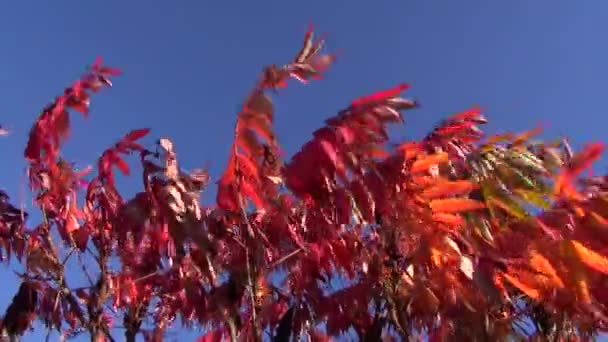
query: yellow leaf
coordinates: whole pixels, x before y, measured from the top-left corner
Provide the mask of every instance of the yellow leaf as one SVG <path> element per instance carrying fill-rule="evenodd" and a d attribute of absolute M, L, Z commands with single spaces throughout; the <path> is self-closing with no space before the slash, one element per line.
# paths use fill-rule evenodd
<path fill-rule="evenodd" d="M 575 240 L 570 240 L 571 246 L 575 254 L 578 258 L 580 262 L 597 271 L 608 275 L 608 258 L 590 249 L 589 249 L 579 242 Z"/>
<path fill-rule="evenodd" d="M 514 192 L 522 198 L 528 202 L 540 208 L 546 209 L 550 207 L 550 204 L 548 200 L 540 193 L 532 191 L 521 189 L 514 189 Z"/>
<path fill-rule="evenodd" d="M 442 262 L 442 255 L 440 251 L 434 248 L 430 248 L 431 260 L 435 266 L 440 266 Z"/>
<path fill-rule="evenodd" d="M 431 208 L 434 213 L 453 213 L 482 209 L 486 206 L 481 202 L 475 200 L 462 198 L 449 198 L 445 199 L 441 199 L 433 200 L 429 203 Z"/>
<path fill-rule="evenodd" d="M 438 153 L 420 158 L 414 162 L 410 169 L 412 173 L 427 171 L 431 166 L 447 162 L 448 160 L 448 154 L 444 152 Z"/>
<path fill-rule="evenodd" d="M 526 217 L 526 213 L 517 203 L 513 203 L 511 200 L 508 201 L 512 203 L 507 203 L 504 201 L 496 197 L 489 198 L 489 202 L 494 206 L 502 209 L 511 215 L 517 218 L 518 219 L 522 219 Z"/>

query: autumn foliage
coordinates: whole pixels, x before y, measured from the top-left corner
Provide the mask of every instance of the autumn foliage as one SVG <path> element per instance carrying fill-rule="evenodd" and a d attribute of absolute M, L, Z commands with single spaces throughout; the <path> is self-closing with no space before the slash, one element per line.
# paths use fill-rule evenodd
<path fill-rule="evenodd" d="M 319 80 L 334 61 L 334 55 L 323 52 L 323 41 L 307 32 L 302 49 L 289 64 L 266 67 L 237 114 L 227 166 L 217 182 L 217 202 L 204 207 L 199 198 L 211 182 L 206 170 L 184 171 L 178 165 L 177 146 L 164 137 L 154 146 L 143 146 L 139 141 L 150 132 L 146 129 L 133 130 L 99 156 L 96 169 L 77 170 L 62 157 L 61 150 L 69 131 L 72 112 L 88 115 L 92 95 L 111 85 L 120 72 L 97 60 L 85 74 L 44 109 L 32 127 L 25 151 L 30 188 L 43 219 L 38 224 L 26 224 L 27 215 L 0 192 L 0 246 L 4 259 L 23 263 L 22 281 L 2 320 L 2 332 L 13 337 L 23 335 L 36 319 L 65 338 L 87 332 L 93 341 L 134 340 L 161 341 L 169 330 L 183 325 L 204 327 L 200 341 L 241 340 L 288 341 L 302 336 L 312 341 L 326 341 L 350 335 L 350 339 L 370 341 L 428 338 L 432 341 L 498 341 L 512 337 L 536 340 L 588 340 L 608 326 L 608 177 L 583 177 L 605 148 L 597 142 L 574 154 L 566 141 L 544 142 L 533 139 L 539 130 L 487 137 L 480 128 L 487 123 L 479 108 L 467 109 L 442 121 L 423 140 L 390 143 L 387 125 L 402 123 L 405 110 L 414 113 L 418 103 L 403 97 L 409 86 L 404 84 L 353 100 L 327 121 L 287 163 L 281 160 L 280 146 L 273 129 L 273 97 L 292 79 L 305 84 Z M 115 183 L 116 172 L 129 175 L 131 163 L 141 164 L 141 192 L 125 199 Z M 90 284 L 78 288 L 69 283 L 65 264 L 86 258 L 80 265 Z"/>

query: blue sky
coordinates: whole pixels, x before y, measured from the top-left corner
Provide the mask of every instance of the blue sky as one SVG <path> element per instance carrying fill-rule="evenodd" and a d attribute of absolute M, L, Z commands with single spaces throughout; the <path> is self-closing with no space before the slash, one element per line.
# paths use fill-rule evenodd
<path fill-rule="evenodd" d="M 125 75 L 115 80 L 115 88 L 94 97 L 91 116 L 87 121 L 75 116 L 72 138 L 64 150 L 64 156 L 81 165 L 92 164 L 100 153 L 130 129 L 146 127 L 153 129 L 149 142 L 161 136 L 173 137 L 183 168 L 195 168 L 210 163 L 212 175 L 216 177 L 226 162 L 236 110 L 264 64 L 287 62 L 297 50 L 309 22 L 329 34 L 328 47 L 342 50 L 339 61 L 323 81 L 308 86 L 290 85 L 277 99 L 277 130 L 281 144 L 290 155 L 311 136 L 312 131 L 354 97 L 401 82 L 412 84 L 409 94 L 419 100 L 423 108 L 407 113 L 406 126 L 394 129 L 395 138 L 418 138 L 443 116 L 478 104 L 484 108 L 490 120 L 489 131 L 527 129 L 538 123 L 547 123 L 546 136 L 568 135 L 576 147 L 587 141 L 604 140 L 608 49 L 608 2 L 601 0 L 421 1 L 405 0 L 355 1 L 176 1 L 9 1 L 0 3 L 0 76 L 3 81 L 0 99 L 0 121 L 14 132 L 0 141 L 1 164 L 0 183 L 17 201 L 24 164 L 22 154 L 28 131 L 39 110 L 72 82 L 98 54 L 110 64 L 122 68 Z M 0 269 L 0 276 L 7 278 L 0 294 L 0 312 L 5 308 L 18 286 L 10 267 Z M 128 193 L 139 188 L 138 178 L 123 183 Z M 35 341 L 41 337 L 37 332 L 25 339 Z M 193 334 L 175 335 L 189 341 Z"/>

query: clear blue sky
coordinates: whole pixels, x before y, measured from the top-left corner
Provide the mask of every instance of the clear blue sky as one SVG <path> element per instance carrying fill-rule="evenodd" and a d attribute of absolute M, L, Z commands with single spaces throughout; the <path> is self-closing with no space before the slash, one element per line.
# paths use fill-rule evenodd
<path fill-rule="evenodd" d="M 491 121 L 490 130 L 520 130 L 542 122 L 549 123 L 547 136 L 569 135 L 577 147 L 587 140 L 604 140 L 606 122 L 606 81 L 608 77 L 608 3 L 604 0 L 417 1 L 407 0 L 345 1 L 200 1 L 1 1 L 0 5 L 0 77 L 2 81 L 0 97 L 0 122 L 12 129 L 13 135 L 0 140 L 0 184 L 18 201 L 18 184 L 24 165 L 22 154 L 28 130 L 41 108 L 73 81 L 98 54 L 123 70 L 125 75 L 115 80 L 115 87 L 94 98 L 91 116 L 87 121 L 75 116 L 73 138 L 64 150 L 64 156 L 82 165 L 91 164 L 102 151 L 131 128 L 151 127 L 152 137 L 172 136 L 184 168 L 194 168 L 209 162 L 214 177 L 225 164 L 235 112 L 264 64 L 286 62 L 298 48 L 309 21 L 330 35 L 328 46 L 342 50 L 341 58 L 324 81 L 305 87 L 293 84 L 277 99 L 277 127 L 279 139 L 288 153 L 293 153 L 323 121 L 356 96 L 404 81 L 413 85 L 410 94 L 420 100 L 423 108 L 408 113 L 407 126 L 395 129 L 396 137 L 419 137 L 443 116 L 476 104 L 485 108 Z M 0 309 L 2 313 L 18 286 L 9 267 L 0 271 L 5 280 L 0 293 Z M 131 193 L 139 187 L 138 178 L 124 188 Z M 25 340 L 38 341 L 41 335 L 35 332 Z M 182 340 L 192 339 L 193 334 L 180 334 Z"/>

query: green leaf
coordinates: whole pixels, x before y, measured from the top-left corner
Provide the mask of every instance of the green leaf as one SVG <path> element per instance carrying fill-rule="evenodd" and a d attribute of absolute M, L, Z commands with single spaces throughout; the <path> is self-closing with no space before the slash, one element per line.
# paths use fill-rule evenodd
<path fill-rule="evenodd" d="M 552 205 L 545 197 L 543 193 L 521 189 L 517 189 L 513 191 L 520 197 L 524 200 L 533 205 L 543 209 L 547 209 Z"/>
<path fill-rule="evenodd" d="M 497 214 L 495 208 L 499 208 L 506 212 L 510 215 L 518 219 L 522 219 L 527 216 L 527 212 L 507 193 L 499 189 L 491 183 L 486 182 L 482 187 L 482 190 L 488 207 L 493 218 L 496 218 Z"/>

